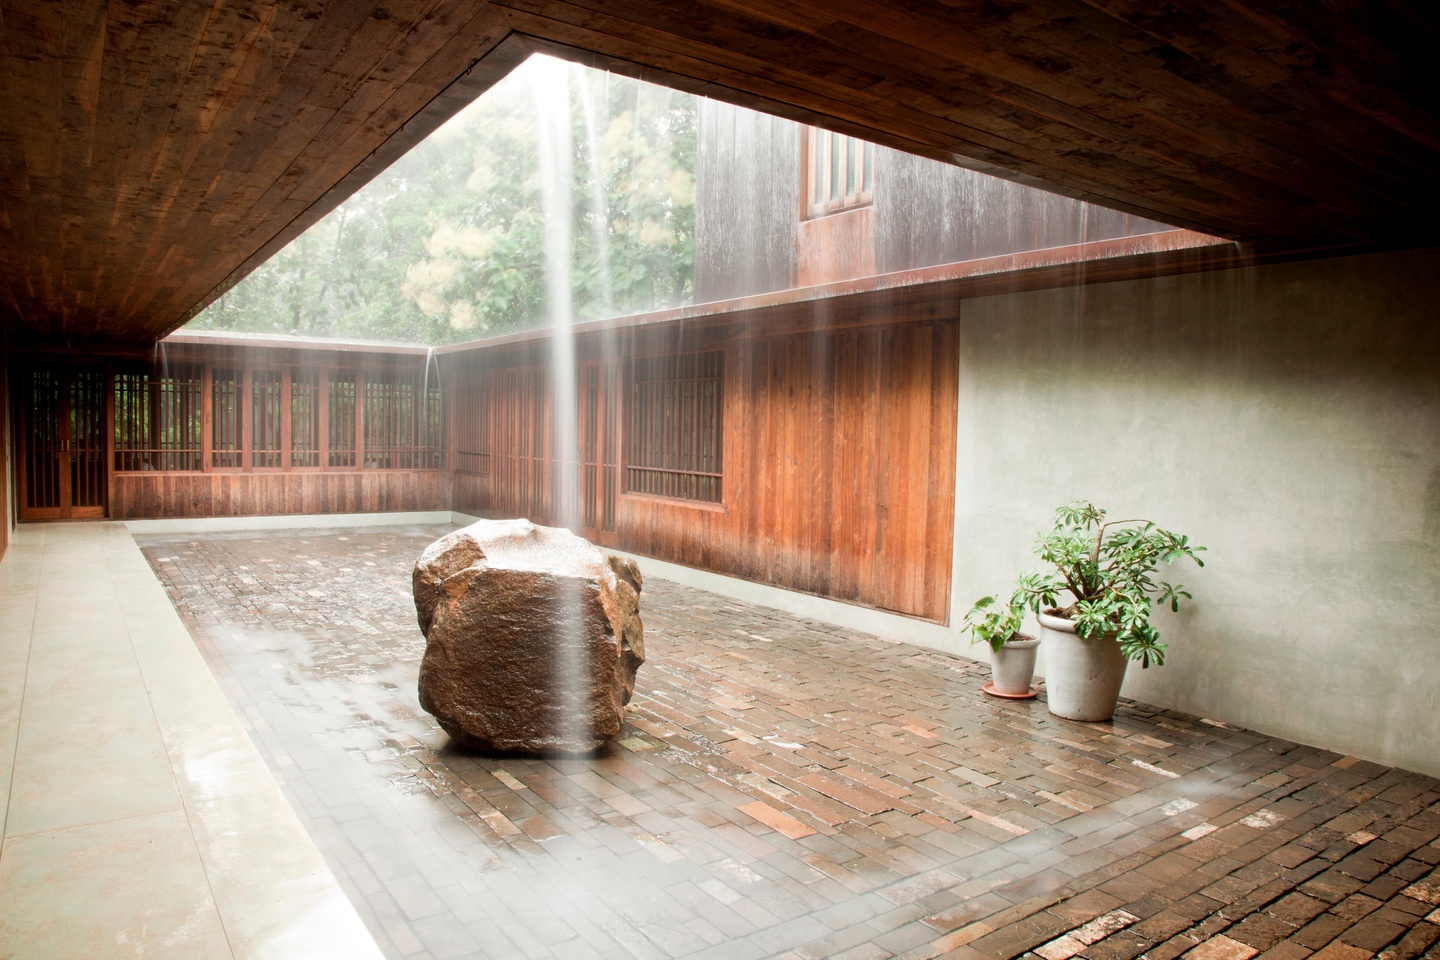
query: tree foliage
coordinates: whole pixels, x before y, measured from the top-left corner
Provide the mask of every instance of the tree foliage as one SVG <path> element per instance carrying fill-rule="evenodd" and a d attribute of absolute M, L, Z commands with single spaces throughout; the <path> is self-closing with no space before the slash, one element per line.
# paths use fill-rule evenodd
<path fill-rule="evenodd" d="M 540 113 L 549 109 L 568 119 L 569 135 L 558 142 L 568 153 L 568 182 L 557 186 L 569 198 L 569 281 L 575 318 L 581 320 L 681 305 L 692 297 L 696 105 L 693 96 L 541 57 L 534 57 L 202 312 L 190 327 L 442 344 L 542 325 L 546 321 L 545 224 L 541 201 Z"/>

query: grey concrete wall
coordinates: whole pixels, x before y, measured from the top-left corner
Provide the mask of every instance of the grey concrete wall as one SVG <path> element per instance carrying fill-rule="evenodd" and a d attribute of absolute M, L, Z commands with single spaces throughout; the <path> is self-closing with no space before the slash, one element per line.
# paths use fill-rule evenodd
<path fill-rule="evenodd" d="M 961 305 L 961 382 L 953 607 L 961 614 L 977 595 L 1011 588 L 1006 576 L 1036 565 L 1029 548 L 1059 502 L 1090 498 L 1118 516 L 1146 516 L 1209 547 L 1206 569 L 1178 573 L 1197 598 L 1188 611 L 1156 615 L 1163 637 L 1173 645 L 1165 668 L 1129 671 L 1125 695 L 1418 771 L 1440 775 L 1440 354 L 1440 252 L 1410 251 L 972 300 Z"/>

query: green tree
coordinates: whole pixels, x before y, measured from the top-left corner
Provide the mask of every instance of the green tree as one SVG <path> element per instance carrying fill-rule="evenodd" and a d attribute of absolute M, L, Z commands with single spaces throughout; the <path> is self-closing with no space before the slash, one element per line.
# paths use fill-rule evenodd
<path fill-rule="evenodd" d="M 681 305 L 693 295 L 695 98 L 660 87 L 538 57 L 526 63 L 201 313 L 190 327 L 445 344 L 546 323 L 544 241 L 536 109 L 539 104 L 568 113 L 570 123 L 570 287 L 577 320 Z"/>

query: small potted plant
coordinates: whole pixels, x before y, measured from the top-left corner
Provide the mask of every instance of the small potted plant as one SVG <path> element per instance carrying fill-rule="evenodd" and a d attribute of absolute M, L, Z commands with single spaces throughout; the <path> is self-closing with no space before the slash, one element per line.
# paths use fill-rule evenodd
<path fill-rule="evenodd" d="M 1205 548 L 1191 545 L 1187 537 L 1159 528 L 1145 519 L 1107 520 L 1105 511 L 1085 501 L 1057 508 L 1054 529 L 1037 540 L 1036 554 L 1053 568 L 1045 572 L 1033 572 L 1020 577 L 1012 602 L 1037 612 L 1046 653 L 1047 708 L 1055 715 L 1074 720 L 1103 721 L 1112 717 L 1129 660 L 1140 661 L 1142 668 L 1163 664 L 1166 647 L 1149 617 L 1156 601 L 1178 611 L 1180 599 L 1192 596 L 1178 585 L 1153 579 L 1159 566 L 1187 558 L 1204 567 L 1196 554 Z M 1059 597 L 1069 594 L 1070 603 L 1059 607 Z"/>
<path fill-rule="evenodd" d="M 987 642 L 992 652 L 992 681 L 983 687 L 985 693 L 1008 699 L 1028 699 L 1037 696 L 1032 681 L 1039 639 L 1019 632 L 1025 612 L 1024 597 L 1018 590 L 1007 605 L 1000 605 L 994 596 L 984 597 L 977 601 L 967 615 L 962 627 L 972 633 L 972 643 Z"/>

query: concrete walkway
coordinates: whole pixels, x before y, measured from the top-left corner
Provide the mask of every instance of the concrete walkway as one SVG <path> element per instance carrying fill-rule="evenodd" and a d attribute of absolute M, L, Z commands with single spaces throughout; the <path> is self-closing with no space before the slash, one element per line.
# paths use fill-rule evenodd
<path fill-rule="evenodd" d="M 157 957 L 210 958 L 379 958 L 373 940 L 284 798 L 123 523 L 75 523 L 20 526 L 0 567 L 0 947 L 0 957 L 49 958 Z"/>

